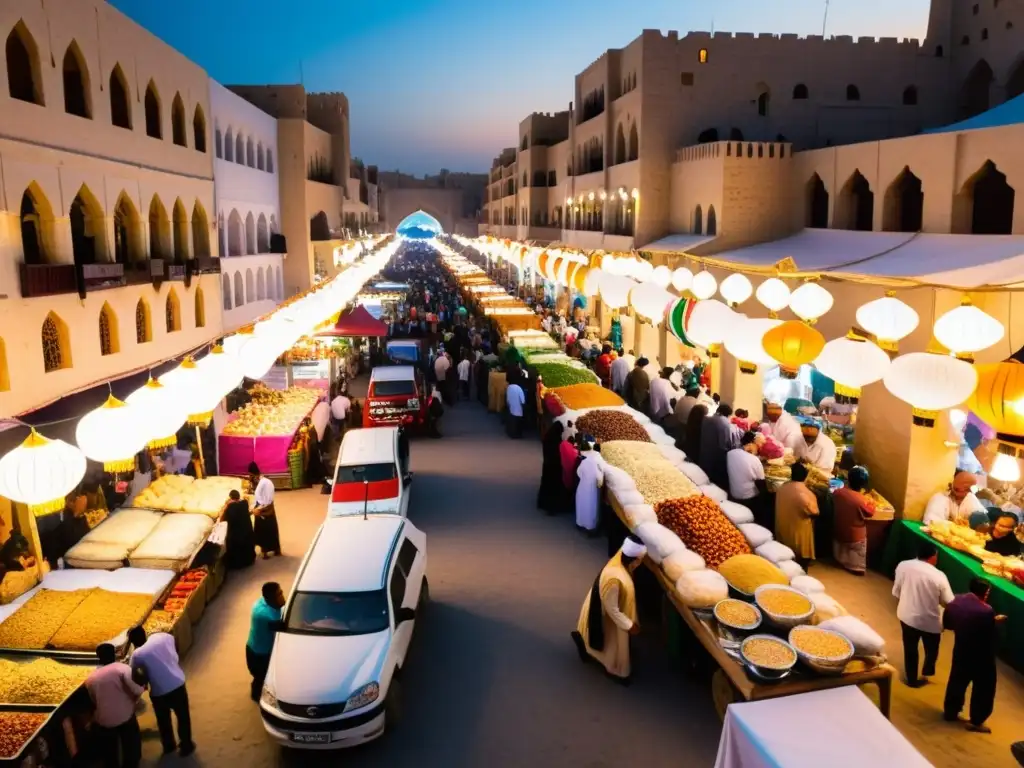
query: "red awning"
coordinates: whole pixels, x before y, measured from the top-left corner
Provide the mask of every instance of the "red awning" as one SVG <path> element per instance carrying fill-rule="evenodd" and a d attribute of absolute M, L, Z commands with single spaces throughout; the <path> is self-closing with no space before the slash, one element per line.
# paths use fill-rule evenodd
<path fill-rule="evenodd" d="M 363 305 L 359 305 L 355 309 L 341 314 L 336 324 L 333 328 L 318 332 L 317 337 L 385 337 L 388 333 L 388 325 L 372 317 Z"/>

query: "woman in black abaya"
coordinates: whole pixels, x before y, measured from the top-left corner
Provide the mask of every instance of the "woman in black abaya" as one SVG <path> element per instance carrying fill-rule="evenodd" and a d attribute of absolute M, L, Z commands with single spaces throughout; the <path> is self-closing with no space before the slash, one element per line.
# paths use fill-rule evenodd
<path fill-rule="evenodd" d="M 560 422 L 554 421 L 549 429 L 543 440 L 542 448 L 543 452 L 543 460 L 541 480 L 537 496 L 537 507 L 549 514 L 555 514 L 563 510 L 563 503 L 566 492 L 562 477 L 562 468 L 560 450 L 564 428 Z"/>

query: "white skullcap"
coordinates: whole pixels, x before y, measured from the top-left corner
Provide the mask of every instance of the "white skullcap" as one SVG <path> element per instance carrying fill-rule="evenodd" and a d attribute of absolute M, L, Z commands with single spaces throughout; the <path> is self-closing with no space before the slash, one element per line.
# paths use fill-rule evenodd
<path fill-rule="evenodd" d="M 641 542 L 631 537 L 627 537 L 624 541 L 621 549 L 622 555 L 633 558 L 639 558 L 645 555 L 647 551 L 646 546 Z"/>

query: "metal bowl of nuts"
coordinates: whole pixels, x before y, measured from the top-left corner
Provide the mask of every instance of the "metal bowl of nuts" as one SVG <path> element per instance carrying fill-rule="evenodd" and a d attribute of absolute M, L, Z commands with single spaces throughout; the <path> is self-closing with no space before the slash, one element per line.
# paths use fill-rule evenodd
<path fill-rule="evenodd" d="M 740 646 L 740 655 L 745 664 L 759 677 L 766 680 L 777 680 L 787 676 L 798 660 L 797 652 L 785 641 L 772 635 L 762 634 L 755 634 L 745 639 Z"/>
<path fill-rule="evenodd" d="M 843 635 L 837 632 L 808 625 L 800 625 L 790 630 L 788 637 L 790 644 L 796 652 L 801 662 L 817 673 L 828 675 L 840 675 L 855 652 L 853 643 Z"/>
<path fill-rule="evenodd" d="M 737 645 L 748 635 L 760 626 L 762 619 L 761 614 L 757 607 L 746 602 L 731 598 L 719 601 L 714 607 L 713 614 L 717 622 L 718 630 L 721 637 L 727 643 Z"/>
<path fill-rule="evenodd" d="M 771 584 L 758 587 L 755 593 L 755 603 L 771 624 L 783 629 L 790 629 L 801 624 L 805 624 L 809 622 L 815 611 L 814 605 L 806 595 L 791 587 Z"/>

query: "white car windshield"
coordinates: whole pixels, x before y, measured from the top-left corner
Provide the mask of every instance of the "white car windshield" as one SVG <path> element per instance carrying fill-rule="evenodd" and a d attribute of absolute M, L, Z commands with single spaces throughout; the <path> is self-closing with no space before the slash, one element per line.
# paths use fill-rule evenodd
<path fill-rule="evenodd" d="M 369 634 L 386 630 L 389 626 L 387 597 L 383 589 L 364 592 L 342 593 L 297 592 L 289 605 L 285 622 L 286 632 L 339 636 Z"/>

